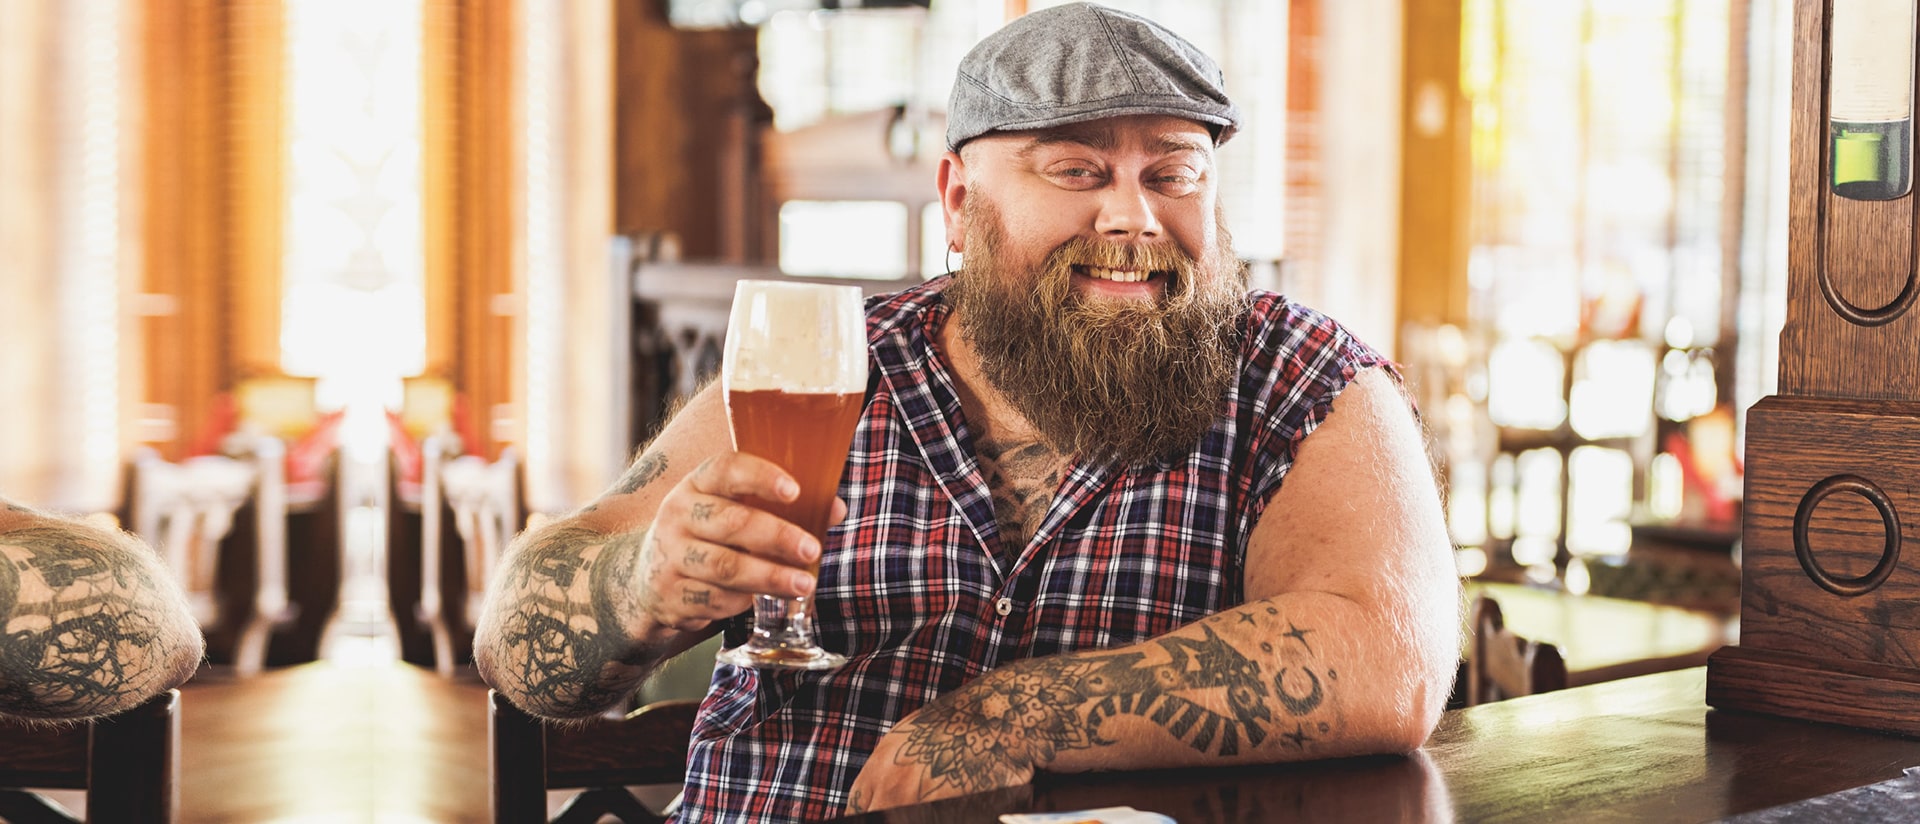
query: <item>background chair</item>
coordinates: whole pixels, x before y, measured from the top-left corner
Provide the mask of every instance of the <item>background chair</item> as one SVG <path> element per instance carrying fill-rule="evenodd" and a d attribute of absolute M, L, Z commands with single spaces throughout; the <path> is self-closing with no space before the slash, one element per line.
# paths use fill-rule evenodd
<path fill-rule="evenodd" d="M 1498 603 L 1491 598 L 1481 597 L 1475 600 L 1473 611 L 1473 640 L 1467 668 L 1466 705 L 1472 705 L 1566 688 L 1568 680 L 1567 667 L 1557 647 L 1551 644 L 1522 638 L 1506 627 Z"/>
<path fill-rule="evenodd" d="M 274 627 L 292 618 L 287 589 L 287 499 L 283 443 L 275 437 L 235 437 L 232 455 L 201 455 L 170 463 L 148 448 L 137 453 L 130 472 L 129 519 L 130 530 L 153 545 L 184 587 L 213 655 L 230 651 L 235 674 L 248 676 L 263 668 Z M 252 555 L 252 569 L 234 568 L 243 553 Z"/>
<path fill-rule="evenodd" d="M 611 814 L 627 824 L 655 824 L 665 818 L 641 803 L 628 787 L 682 784 L 697 700 L 655 701 L 630 714 L 599 717 L 582 724 L 550 725 L 519 710 L 490 690 L 489 742 L 494 821 L 499 824 L 546 821 L 548 790 L 583 789 L 552 820 L 552 824 L 592 824 Z"/>
<path fill-rule="evenodd" d="M 144 704 L 120 715 L 84 723 L 60 726 L 0 720 L 0 820 L 21 824 L 69 824 L 80 820 L 30 790 L 85 790 L 85 822 L 163 824 L 173 821 L 176 805 L 174 789 L 178 781 L 179 691 L 171 690 Z"/>
<path fill-rule="evenodd" d="M 452 456 L 448 451 L 449 439 L 433 436 L 423 445 L 423 478 L 421 488 L 421 519 L 419 615 L 431 635 L 435 670 L 451 676 L 460 664 L 470 661 L 472 638 L 487 582 L 516 532 L 523 509 L 524 491 L 517 454 L 510 446 L 491 464 L 478 456 Z"/>

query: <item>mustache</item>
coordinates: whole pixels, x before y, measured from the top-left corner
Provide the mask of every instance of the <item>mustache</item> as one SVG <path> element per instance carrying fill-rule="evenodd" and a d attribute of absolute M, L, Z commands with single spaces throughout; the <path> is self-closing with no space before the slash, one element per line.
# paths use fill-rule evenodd
<path fill-rule="evenodd" d="M 1175 242 L 1169 240 L 1148 244 L 1120 244 L 1076 236 L 1064 242 L 1050 253 L 1042 265 L 1043 280 L 1056 289 L 1065 287 L 1074 267 L 1142 271 L 1166 276 L 1168 280 L 1163 297 L 1163 306 L 1177 308 L 1191 303 L 1200 264 Z M 1067 298 L 1068 290 L 1058 296 Z"/>

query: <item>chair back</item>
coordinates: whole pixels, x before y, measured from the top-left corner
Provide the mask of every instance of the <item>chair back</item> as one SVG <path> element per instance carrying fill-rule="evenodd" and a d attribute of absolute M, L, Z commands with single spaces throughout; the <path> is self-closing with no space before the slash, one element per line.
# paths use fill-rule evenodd
<path fill-rule="evenodd" d="M 629 714 L 598 717 L 584 723 L 549 724 L 518 710 L 496 692 L 490 691 L 489 735 L 493 817 L 496 824 L 547 821 L 547 790 L 582 789 L 552 821 L 557 822 L 595 822 L 609 814 L 628 824 L 657 824 L 664 816 L 643 806 L 627 787 L 683 784 L 697 700 L 657 701 Z"/>
<path fill-rule="evenodd" d="M 199 455 L 177 463 L 165 461 L 152 449 L 141 449 L 131 467 L 130 530 L 153 545 L 185 590 L 202 629 L 231 635 L 234 672 L 246 676 L 262 669 L 274 627 L 290 618 L 287 591 L 287 500 L 284 470 L 284 447 L 276 437 L 236 438 L 234 455 Z M 221 554 L 247 544 L 253 549 L 254 584 L 250 592 L 222 594 Z M 225 603 L 242 605 L 232 615 Z"/>
<path fill-rule="evenodd" d="M 1525 639 L 1506 627 L 1499 605 L 1495 600 L 1483 596 L 1476 599 L 1473 610 L 1474 622 L 1473 642 L 1468 667 L 1467 704 L 1472 705 L 1562 689 L 1568 685 L 1567 666 L 1558 648 L 1549 643 Z"/>
<path fill-rule="evenodd" d="M 451 438 L 431 437 L 423 446 L 421 577 L 420 616 L 429 627 L 434 644 L 435 670 L 452 675 L 461 659 L 470 654 L 471 640 L 487 583 L 518 528 L 524 506 L 520 464 L 512 446 L 503 450 L 499 459 L 490 463 L 475 455 L 451 455 Z M 448 591 L 446 567 L 458 563 L 463 572 L 464 589 Z M 450 547 L 457 547 L 457 557 L 450 557 Z"/>
<path fill-rule="evenodd" d="M 58 726 L 0 719 L 0 820 L 19 822 L 73 822 L 80 821 L 32 790 L 84 790 L 86 822 L 172 822 L 176 812 L 175 788 L 178 782 L 179 691 L 171 690 L 126 713 L 78 724 Z"/>

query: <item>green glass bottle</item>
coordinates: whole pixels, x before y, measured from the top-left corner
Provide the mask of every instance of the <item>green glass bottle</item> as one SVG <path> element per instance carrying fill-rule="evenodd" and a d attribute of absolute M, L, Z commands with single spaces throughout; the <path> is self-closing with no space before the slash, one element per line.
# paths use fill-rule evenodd
<path fill-rule="evenodd" d="M 1832 0 L 1829 51 L 1828 102 L 1830 179 L 1835 195 L 1860 200 L 1890 200 L 1905 196 L 1911 190 L 1914 153 L 1912 119 L 1916 0 Z"/>

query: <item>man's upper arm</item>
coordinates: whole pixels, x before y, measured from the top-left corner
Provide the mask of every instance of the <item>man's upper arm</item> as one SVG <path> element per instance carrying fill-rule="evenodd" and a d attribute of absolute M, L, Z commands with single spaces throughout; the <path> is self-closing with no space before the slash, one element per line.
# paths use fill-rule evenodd
<path fill-rule="evenodd" d="M 1335 399 L 1332 413 L 1299 443 L 1293 464 L 1252 532 L 1246 556 L 1245 593 L 1249 602 L 1293 592 L 1320 592 L 1342 597 L 1395 625 L 1421 634 L 1410 640 L 1448 670 L 1457 652 L 1457 580 L 1440 500 L 1419 426 L 1402 391 L 1385 369 L 1363 370 Z"/>
<path fill-rule="evenodd" d="M 150 550 L 129 534 L 8 504 L 0 521 L 0 628 L 8 638 L 0 654 L 0 714 L 41 719 L 76 719 L 124 711 L 190 678 L 202 655 L 202 636 L 176 583 Z"/>
<path fill-rule="evenodd" d="M 708 458 L 731 448 L 731 437 L 726 418 L 723 395 L 718 381 L 712 381 L 700 390 L 680 409 L 616 482 L 595 501 L 582 509 L 577 516 L 580 525 L 605 532 L 619 532 L 645 528 L 650 524 L 665 493 Z"/>

